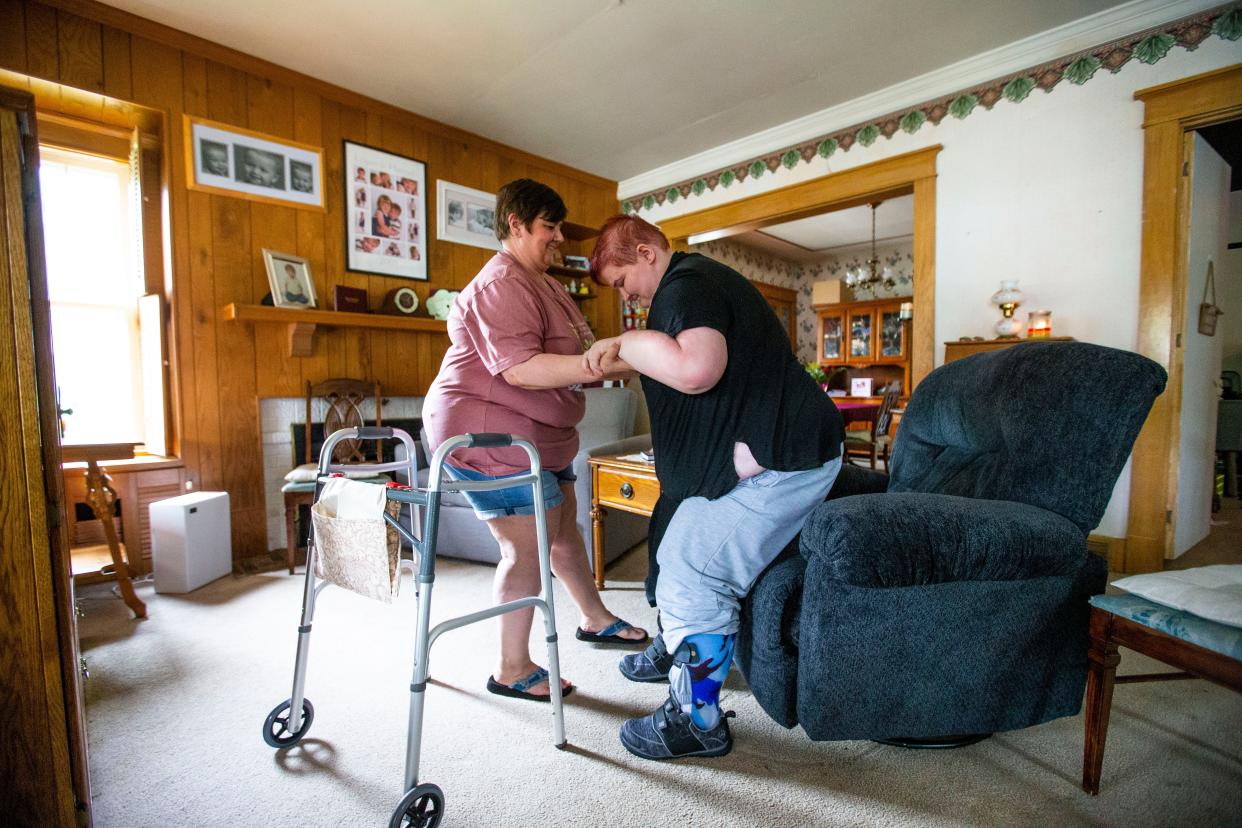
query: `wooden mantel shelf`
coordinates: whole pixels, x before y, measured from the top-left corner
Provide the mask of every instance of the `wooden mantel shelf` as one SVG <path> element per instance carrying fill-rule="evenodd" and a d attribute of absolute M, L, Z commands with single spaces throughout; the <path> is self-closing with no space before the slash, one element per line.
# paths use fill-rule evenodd
<path fill-rule="evenodd" d="M 313 335 L 317 327 L 333 328 L 344 327 L 438 333 L 447 333 L 446 321 L 422 317 L 401 316 L 385 314 L 370 314 L 317 310 L 306 310 L 257 305 L 231 303 L 222 308 L 222 316 L 226 321 L 285 324 L 289 328 L 290 357 L 307 357 L 313 353 Z"/>

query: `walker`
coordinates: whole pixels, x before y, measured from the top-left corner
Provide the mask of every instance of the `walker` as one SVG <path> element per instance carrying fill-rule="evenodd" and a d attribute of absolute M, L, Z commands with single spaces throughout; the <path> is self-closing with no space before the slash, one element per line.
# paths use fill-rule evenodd
<path fill-rule="evenodd" d="M 429 674 L 429 649 L 444 632 L 527 607 L 537 607 L 543 611 L 548 652 L 549 687 L 560 687 L 559 660 L 546 522 L 543 504 L 540 458 L 535 447 L 525 439 L 509 434 L 481 433 L 460 435 L 443 442 L 432 458 L 427 490 L 416 489 L 416 444 L 407 432 L 389 427 L 358 427 L 338 430 L 329 436 L 320 451 L 319 470 L 314 500 L 318 501 L 325 477 L 337 472 L 403 472 L 411 486 L 390 485 L 386 490 L 386 499 L 410 505 L 409 529 L 385 513 L 384 518 L 416 552 L 413 560 L 401 559 L 399 571 L 407 569 L 415 576 L 416 629 L 403 794 L 390 818 L 389 828 L 435 828 L 444 816 L 444 793 L 436 784 L 418 783 L 424 696 Z M 533 488 L 542 595 L 523 598 L 443 621 L 429 630 L 431 597 L 435 574 L 435 550 L 441 497 L 443 492 L 492 490 L 530 484 Z M 308 545 L 304 591 L 291 697 L 272 710 L 262 727 L 265 743 L 277 749 L 292 747 L 305 737 L 314 719 L 313 705 L 304 695 L 311 627 L 317 596 L 330 582 L 315 578 L 316 545 L 312 527 Z M 460 447 L 521 447 L 530 459 L 530 474 L 494 481 L 442 481 L 442 470 L 446 457 Z M 408 459 L 386 463 L 341 465 L 331 463 L 333 448 L 343 440 L 379 440 L 400 439 Z M 550 692 L 555 748 L 565 748 L 562 694 Z M 423 513 L 420 541 L 412 531 Z"/>

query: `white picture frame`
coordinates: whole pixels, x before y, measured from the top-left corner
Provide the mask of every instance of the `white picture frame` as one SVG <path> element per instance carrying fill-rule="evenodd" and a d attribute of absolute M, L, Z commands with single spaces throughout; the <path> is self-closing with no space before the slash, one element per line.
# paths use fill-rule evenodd
<path fill-rule="evenodd" d="M 301 257 L 264 248 L 262 252 L 274 306 L 283 308 L 312 309 L 317 306 L 313 282 L 310 275 L 308 259 Z"/>
<path fill-rule="evenodd" d="M 267 203 L 325 211 L 323 187 L 323 152 L 321 148 L 294 142 L 222 123 L 184 115 L 185 145 L 188 189 Z"/>
<path fill-rule="evenodd" d="M 346 266 L 349 271 L 419 280 L 428 280 L 427 260 L 426 183 L 426 164 L 420 160 L 395 154 L 373 147 L 344 140 Z"/>
<path fill-rule="evenodd" d="M 495 235 L 495 217 L 496 195 L 446 181 L 437 178 L 437 239 L 497 251 L 501 250 L 501 244 Z"/>
<path fill-rule="evenodd" d="M 872 396 L 873 378 L 853 378 L 851 381 L 851 388 L 850 395 L 856 397 L 868 397 Z"/>

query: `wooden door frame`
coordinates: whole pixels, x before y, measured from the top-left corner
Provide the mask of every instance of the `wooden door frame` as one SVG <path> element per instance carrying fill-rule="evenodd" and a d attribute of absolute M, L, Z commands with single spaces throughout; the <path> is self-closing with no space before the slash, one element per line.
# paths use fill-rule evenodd
<path fill-rule="evenodd" d="M 722 238 L 770 225 L 913 193 L 914 197 L 914 270 L 912 358 L 910 391 L 932 370 L 935 356 L 935 249 L 936 159 L 943 146 L 937 145 L 903 154 L 718 206 L 660 221 L 660 227 L 676 250 L 685 245 L 690 236 L 711 233 L 713 238 Z"/>
<path fill-rule="evenodd" d="M 1184 321 L 1190 188 L 1186 149 L 1189 133 L 1198 128 L 1242 117 L 1242 63 L 1142 90 L 1133 95 L 1144 104 L 1143 204 L 1137 351 L 1162 365 L 1168 372 L 1167 390 L 1157 399 L 1134 447 L 1127 533 L 1121 568 L 1124 572 L 1158 571 L 1173 552 L 1179 449 Z"/>

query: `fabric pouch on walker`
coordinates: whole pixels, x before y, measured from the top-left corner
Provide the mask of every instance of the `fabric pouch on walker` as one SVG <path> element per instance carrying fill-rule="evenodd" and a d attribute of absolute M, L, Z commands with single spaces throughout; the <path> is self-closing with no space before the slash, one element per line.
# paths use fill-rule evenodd
<path fill-rule="evenodd" d="M 342 477 L 333 477 L 325 482 L 319 498 L 311 508 L 316 554 L 316 575 L 336 585 L 365 596 L 389 603 L 398 595 L 400 582 L 399 571 L 400 536 L 385 524 L 383 517 L 385 510 L 396 519 L 401 504 L 385 500 L 385 486 L 360 482 Z"/>

